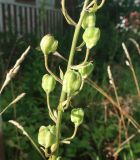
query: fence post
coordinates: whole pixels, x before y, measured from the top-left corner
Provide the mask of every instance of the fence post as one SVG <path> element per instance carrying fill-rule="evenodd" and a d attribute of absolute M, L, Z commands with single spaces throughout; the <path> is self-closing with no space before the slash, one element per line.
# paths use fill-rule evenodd
<path fill-rule="evenodd" d="M 39 30 L 39 35 L 42 35 L 48 32 L 56 32 L 58 28 L 61 30 L 63 30 L 62 14 L 60 14 L 60 9 L 54 8 L 40 8 L 37 6 L 30 5 L 17 3 L 15 2 L 10 3 L 4 2 L 0 3 L 0 32 L 5 32 L 10 30 L 10 31 L 15 33 L 19 35 L 23 35 L 27 33 L 32 33 L 37 34 L 35 30 Z M 39 23 L 39 24 L 36 23 L 40 22 Z"/>

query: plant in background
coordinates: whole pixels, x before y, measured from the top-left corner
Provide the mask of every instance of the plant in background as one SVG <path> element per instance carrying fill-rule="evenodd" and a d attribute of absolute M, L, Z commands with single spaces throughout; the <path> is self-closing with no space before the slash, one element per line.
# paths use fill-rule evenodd
<path fill-rule="evenodd" d="M 39 130 L 38 137 L 38 141 L 47 158 L 50 160 L 56 160 L 60 159 L 59 150 L 60 144 L 63 143 L 69 144 L 76 135 L 78 127 L 82 124 L 84 117 L 84 109 L 75 107 L 71 112 L 71 120 L 74 124 L 74 131 L 72 136 L 67 138 L 62 138 L 61 131 L 61 127 L 63 121 L 62 118 L 64 112 L 69 108 L 71 99 L 81 91 L 83 87 L 85 80 L 90 74 L 93 70 L 94 67 L 93 62 L 89 62 L 88 59 L 90 53 L 90 49 L 92 49 L 97 44 L 100 37 L 100 29 L 96 27 L 96 13 L 104 4 L 105 0 L 104 0 L 98 6 L 96 0 L 91 1 L 87 0 L 84 1 L 83 9 L 82 9 L 78 23 L 74 22 L 74 20 L 69 16 L 65 7 L 65 0 L 61 0 L 62 7 L 62 11 L 66 19 L 69 24 L 74 26 L 75 30 L 73 38 L 70 52 L 66 71 L 60 70 L 60 78 L 56 75 L 50 70 L 48 65 L 49 55 L 57 50 L 58 42 L 52 35 L 48 34 L 43 37 L 40 44 L 41 49 L 44 55 L 45 63 L 45 67 L 49 74 L 45 74 L 42 79 L 42 87 L 46 94 L 47 100 L 47 104 L 50 118 L 51 118 L 54 124 L 50 124 L 47 126 L 41 126 Z M 84 60 L 81 64 L 73 65 L 74 56 L 76 51 L 77 43 L 79 37 L 79 33 L 82 27 L 84 29 L 83 38 L 83 42 L 80 46 L 80 50 L 86 44 L 86 52 Z M 52 110 L 50 102 L 50 96 L 52 92 L 56 86 L 56 80 L 62 85 L 62 89 L 60 97 L 60 100 L 58 105 L 57 110 Z"/>
<path fill-rule="evenodd" d="M 131 31 L 135 33 L 138 33 L 139 35 L 140 25 L 140 13 L 136 11 L 132 12 L 130 12 L 128 16 L 123 17 L 122 15 L 120 18 L 121 22 L 117 24 L 116 28 L 120 30 L 121 31 Z"/>

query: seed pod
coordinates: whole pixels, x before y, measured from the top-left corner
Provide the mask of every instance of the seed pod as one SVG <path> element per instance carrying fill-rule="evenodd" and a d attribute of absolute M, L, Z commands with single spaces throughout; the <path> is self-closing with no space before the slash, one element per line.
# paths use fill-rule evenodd
<path fill-rule="evenodd" d="M 58 45 L 58 41 L 54 39 L 54 37 L 49 34 L 48 34 L 44 36 L 41 41 L 40 44 L 41 49 L 43 53 L 47 55 L 52 52 L 55 52 L 57 49 Z"/>
<path fill-rule="evenodd" d="M 42 79 L 42 87 L 46 93 L 49 93 L 53 91 L 55 87 L 56 83 L 56 81 L 51 75 L 45 74 Z"/>
<path fill-rule="evenodd" d="M 91 49 L 93 47 L 96 45 L 100 37 L 100 29 L 95 27 L 88 27 L 85 31 L 83 35 L 83 39 L 86 44 L 87 48 Z"/>
<path fill-rule="evenodd" d="M 79 70 L 78 70 L 82 77 L 83 78 L 85 79 L 86 78 L 90 75 L 94 68 L 94 66 L 91 62 L 87 62 L 87 63 L 79 68 Z"/>
<path fill-rule="evenodd" d="M 71 112 L 71 121 L 77 126 L 79 126 L 83 121 L 84 116 L 84 112 L 82 108 L 75 108 L 77 109 L 73 109 Z"/>
<path fill-rule="evenodd" d="M 39 130 L 38 139 L 38 143 L 46 148 L 51 147 L 56 141 L 56 128 L 53 124 L 52 127 L 50 124 L 49 126 L 45 127 L 47 126 L 41 126 Z"/>
<path fill-rule="evenodd" d="M 82 28 L 85 29 L 89 27 L 94 27 L 96 22 L 96 16 L 94 12 L 86 12 L 83 19 L 82 24 Z"/>
<path fill-rule="evenodd" d="M 70 95 L 74 94 L 74 93 L 80 89 L 82 81 L 82 77 L 81 77 L 80 73 L 70 69 L 71 70 L 68 70 L 64 76 L 63 85 L 63 91 Z"/>

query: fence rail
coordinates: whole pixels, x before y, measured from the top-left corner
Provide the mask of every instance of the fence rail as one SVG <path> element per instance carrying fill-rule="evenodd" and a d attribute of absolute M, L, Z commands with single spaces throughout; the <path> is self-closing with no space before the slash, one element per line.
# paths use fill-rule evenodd
<path fill-rule="evenodd" d="M 48 9 L 42 10 L 32 5 L 27 5 L 14 3 L 10 3 L 0 2 L 0 32 L 4 32 L 11 31 L 11 32 L 19 34 L 34 33 L 41 35 L 52 32 L 62 32 L 63 26 L 63 17 L 60 9 Z"/>

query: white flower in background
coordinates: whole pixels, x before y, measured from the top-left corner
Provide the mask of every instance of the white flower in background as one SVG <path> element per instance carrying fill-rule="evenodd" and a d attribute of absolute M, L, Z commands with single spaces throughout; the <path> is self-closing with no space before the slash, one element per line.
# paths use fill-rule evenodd
<path fill-rule="evenodd" d="M 132 11 L 134 12 L 130 12 L 128 16 L 124 17 L 120 16 L 120 23 L 117 24 L 116 27 L 119 31 L 125 31 L 130 30 L 136 33 L 139 31 L 140 27 L 140 13 L 136 11 Z"/>

